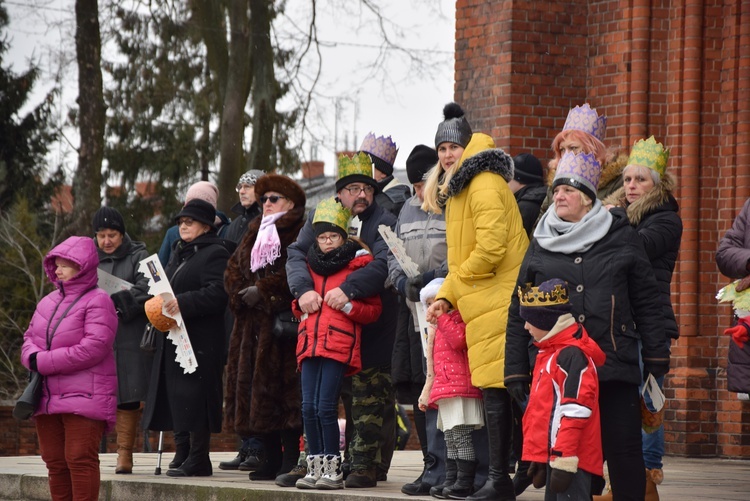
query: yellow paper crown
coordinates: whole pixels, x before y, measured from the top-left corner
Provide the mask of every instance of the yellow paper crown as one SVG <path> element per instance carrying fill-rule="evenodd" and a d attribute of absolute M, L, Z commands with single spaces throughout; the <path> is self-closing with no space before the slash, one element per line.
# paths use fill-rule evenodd
<path fill-rule="evenodd" d="M 323 200 L 318 203 L 313 220 L 313 224 L 321 222 L 325 222 L 330 223 L 340 228 L 345 232 L 348 232 L 349 222 L 352 213 L 334 198 L 332 197 Z"/>
<path fill-rule="evenodd" d="M 538 287 L 532 287 L 530 282 L 524 286 L 519 286 L 518 291 L 518 296 L 520 301 L 520 305 L 526 307 L 539 307 L 565 304 L 569 303 L 568 290 L 560 284 L 555 285 L 551 291 L 540 291 Z"/>
<path fill-rule="evenodd" d="M 351 157 L 344 155 L 340 155 L 338 159 L 338 172 L 337 179 L 341 179 L 348 176 L 355 175 L 360 175 L 372 178 L 373 176 L 373 172 L 372 161 L 369 155 L 363 152 L 359 152 Z"/>
<path fill-rule="evenodd" d="M 628 159 L 627 165 L 640 165 L 651 169 L 657 172 L 660 176 L 664 176 L 666 169 L 669 156 L 669 150 L 664 148 L 662 144 L 657 143 L 653 135 L 646 140 L 642 139 L 635 142 Z"/>

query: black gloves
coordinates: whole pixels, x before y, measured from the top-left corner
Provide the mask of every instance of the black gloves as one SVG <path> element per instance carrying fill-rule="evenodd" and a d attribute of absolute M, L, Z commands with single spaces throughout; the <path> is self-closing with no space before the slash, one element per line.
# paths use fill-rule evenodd
<path fill-rule="evenodd" d="M 563 493 L 568 490 L 571 484 L 575 474 L 567 471 L 561 470 L 553 467 L 551 468 L 550 483 L 550 489 L 555 493 Z"/>
<path fill-rule="evenodd" d="M 407 278 L 404 288 L 406 298 L 413 302 L 420 302 L 420 294 L 421 290 L 424 286 L 424 279 L 422 274 L 413 277 Z"/>
<path fill-rule="evenodd" d="M 648 379 L 648 374 L 652 374 L 655 379 L 665 376 L 669 371 L 669 363 L 655 363 L 657 364 L 649 363 L 644 361 L 643 378 L 644 383 Z"/>
<path fill-rule="evenodd" d="M 514 381 L 512 382 L 506 383 L 506 388 L 508 392 L 511 396 L 519 405 L 524 406 L 527 402 L 530 391 L 530 383 L 526 381 Z"/>
<path fill-rule="evenodd" d="M 31 371 L 38 372 L 37 359 L 38 352 L 33 352 L 29 357 L 29 367 Z"/>
<path fill-rule="evenodd" d="M 239 291 L 238 293 L 241 297 L 243 302 L 249 307 L 253 307 L 260 301 L 261 297 L 257 286 L 251 286 L 246 288 Z"/>
<path fill-rule="evenodd" d="M 546 470 L 547 466 L 546 463 L 535 462 L 531 462 L 527 470 L 527 476 L 532 479 L 532 485 L 537 489 L 543 488 L 546 484 Z"/>

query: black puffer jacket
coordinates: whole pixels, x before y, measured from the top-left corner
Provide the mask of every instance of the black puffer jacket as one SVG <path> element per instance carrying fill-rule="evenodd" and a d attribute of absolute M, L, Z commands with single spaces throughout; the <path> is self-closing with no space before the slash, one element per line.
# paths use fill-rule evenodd
<path fill-rule="evenodd" d="M 514 195 L 523 221 L 523 225 L 528 237 L 530 238 L 536 222 L 540 215 L 542 205 L 547 195 L 547 187 L 543 184 L 538 184 L 534 185 L 527 185 L 517 191 Z"/>
<path fill-rule="evenodd" d="M 254 219 L 262 214 L 262 209 L 257 202 L 253 203 L 250 207 L 245 208 L 239 202 L 230 210 L 238 216 L 232 220 L 224 236 L 226 239 L 238 245 L 242 240 L 248 228 L 249 223 Z"/>
<path fill-rule="evenodd" d="M 529 282 L 536 285 L 553 278 L 559 278 L 568 282 L 573 316 L 584 325 L 590 336 L 606 354 L 606 364 L 598 369 L 599 381 L 621 381 L 639 385 L 642 378 L 639 362 L 638 341 L 642 339 L 644 364 L 669 365 L 669 345 L 664 333 L 664 319 L 660 304 L 658 286 L 640 238 L 631 226 L 623 210 L 615 208 L 611 212 L 614 219 L 608 233 L 586 252 L 569 254 L 555 253 L 543 249 L 535 239 L 530 244 L 519 273 L 517 287 Z M 530 370 L 535 353 L 531 349 L 531 337 L 524 327 L 525 322 L 519 315 L 518 295 L 513 293 L 508 321 L 506 343 L 505 383 L 531 380 Z"/>

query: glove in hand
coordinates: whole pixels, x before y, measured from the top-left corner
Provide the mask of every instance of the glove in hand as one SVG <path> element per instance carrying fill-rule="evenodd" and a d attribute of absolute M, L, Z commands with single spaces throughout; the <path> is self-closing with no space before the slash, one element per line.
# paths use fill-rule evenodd
<path fill-rule="evenodd" d="M 525 381 L 515 381 L 506 384 L 506 388 L 508 392 L 511 396 L 518 404 L 522 406 L 526 404 L 529 396 L 530 390 L 530 383 Z"/>
<path fill-rule="evenodd" d="M 663 377 L 669 372 L 669 363 L 661 364 L 653 364 L 644 362 L 643 377 L 643 381 L 646 381 L 648 379 L 648 375 L 651 374 L 656 379 Z"/>
<path fill-rule="evenodd" d="M 241 297 L 243 302 L 249 307 L 253 307 L 260 301 L 261 297 L 257 286 L 251 286 L 246 288 L 239 291 L 238 293 Z"/>
<path fill-rule="evenodd" d="M 420 294 L 421 290 L 424 286 L 424 281 L 422 275 L 418 275 L 414 277 L 407 278 L 405 286 L 405 292 L 406 298 L 413 302 L 420 302 Z"/>
<path fill-rule="evenodd" d="M 555 493 L 563 493 L 568 490 L 571 484 L 574 477 L 574 473 L 554 468 L 551 468 L 550 483 L 550 489 Z"/>
<path fill-rule="evenodd" d="M 539 489 L 545 487 L 546 483 L 546 473 L 547 465 L 544 463 L 535 462 L 531 462 L 527 470 L 527 476 L 532 479 L 532 484 L 534 488 Z"/>
<path fill-rule="evenodd" d="M 750 339 L 750 330 L 744 323 L 740 322 L 735 326 L 724 330 L 724 334 L 730 336 L 734 342 L 739 348 L 743 348 L 744 344 Z"/>

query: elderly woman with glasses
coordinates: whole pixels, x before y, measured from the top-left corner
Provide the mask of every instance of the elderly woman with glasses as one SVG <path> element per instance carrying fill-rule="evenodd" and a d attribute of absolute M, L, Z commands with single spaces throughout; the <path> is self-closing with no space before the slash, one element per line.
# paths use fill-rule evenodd
<path fill-rule="evenodd" d="M 287 257 L 287 247 L 294 242 L 305 221 L 304 217 L 306 197 L 301 187 L 290 178 L 282 175 L 269 174 L 257 179 L 255 186 L 255 196 L 263 211 L 261 215 L 252 220 L 241 242 L 229 261 L 224 278 L 224 282 L 235 324 L 231 335 L 226 373 L 225 430 L 233 430 L 241 436 L 261 435 L 264 445 L 265 457 L 258 469 L 250 473 L 250 480 L 273 480 L 279 475 L 288 473 L 296 466 L 299 454 L 299 442 L 302 432 L 301 398 L 296 356 L 296 338 L 290 339 L 274 336 L 272 326 L 276 315 L 290 309 L 293 298 L 289 290 L 285 268 Z M 306 472 L 302 468 L 297 478 L 303 478 Z"/>

